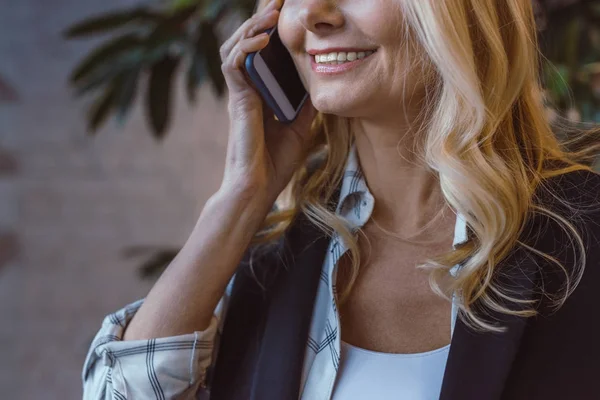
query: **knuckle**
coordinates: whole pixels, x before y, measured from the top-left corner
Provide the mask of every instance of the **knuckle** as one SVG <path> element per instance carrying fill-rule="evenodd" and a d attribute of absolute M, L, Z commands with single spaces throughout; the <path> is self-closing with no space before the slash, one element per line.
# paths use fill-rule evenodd
<path fill-rule="evenodd" d="M 221 70 L 224 74 L 228 74 L 232 71 L 232 67 L 231 67 L 230 63 L 226 62 L 221 65 Z"/>
<path fill-rule="evenodd" d="M 236 60 L 229 57 L 221 66 L 221 70 L 224 75 L 231 75 L 234 73 L 239 72 L 239 69 L 235 61 L 237 61 Z"/>
<path fill-rule="evenodd" d="M 257 17 L 253 16 L 244 22 L 240 28 L 240 31 L 243 33 L 247 32 L 250 27 L 255 23 Z"/>
<path fill-rule="evenodd" d="M 261 16 L 257 14 L 256 14 L 252 16 L 252 17 L 249 21 L 248 29 L 249 28 L 254 28 L 261 20 Z"/>

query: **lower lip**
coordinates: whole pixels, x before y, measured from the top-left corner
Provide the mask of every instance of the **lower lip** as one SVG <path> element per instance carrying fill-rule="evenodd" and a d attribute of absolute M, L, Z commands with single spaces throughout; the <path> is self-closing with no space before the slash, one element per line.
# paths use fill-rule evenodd
<path fill-rule="evenodd" d="M 352 69 L 370 59 L 375 53 L 373 53 L 363 58 L 340 64 L 321 64 L 316 62 L 313 55 L 309 55 L 311 59 L 311 65 L 313 71 L 319 74 L 326 75 L 333 75 L 340 74 Z"/>

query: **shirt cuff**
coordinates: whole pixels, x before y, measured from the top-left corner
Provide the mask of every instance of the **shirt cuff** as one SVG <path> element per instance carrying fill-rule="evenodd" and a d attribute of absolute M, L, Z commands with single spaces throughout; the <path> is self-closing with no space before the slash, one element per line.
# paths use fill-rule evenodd
<path fill-rule="evenodd" d="M 183 335 L 145 340 L 122 341 L 123 334 L 127 325 L 143 303 L 143 298 L 105 317 L 102 324 L 91 345 L 85 360 L 82 375 L 84 386 L 84 392 L 100 393 L 104 391 L 113 391 L 113 398 L 156 398 L 167 399 L 176 397 L 195 386 L 205 387 L 206 370 L 210 366 L 218 323 L 218 318 L 214 315 L 207 329 Z"/>

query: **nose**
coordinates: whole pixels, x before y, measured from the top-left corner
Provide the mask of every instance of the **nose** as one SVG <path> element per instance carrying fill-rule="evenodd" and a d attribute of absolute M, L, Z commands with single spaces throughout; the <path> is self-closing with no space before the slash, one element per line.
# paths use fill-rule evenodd
<path fill-rule="evenodd" d="M 344 25 L 344 17 L 342 12 L 336 4 L 338 1 L 328 0 L 304 0 L 300 3 L 298 16 L 304 28 L 318 35 L 327 34 L 338 29 Z"/>

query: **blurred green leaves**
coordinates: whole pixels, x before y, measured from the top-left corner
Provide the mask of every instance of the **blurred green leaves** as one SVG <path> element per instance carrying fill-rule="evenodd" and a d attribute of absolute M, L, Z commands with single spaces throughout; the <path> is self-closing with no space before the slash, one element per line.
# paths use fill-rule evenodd
<path fill-rule="evenodd" d="M 582 121 L 600 122 L 600 0 L 535 0 L 539 5 L 543 22 L 540 34 L 540 43 L 542 52 L 547 59 L 542 66 L 542 77 L 551 105 L 559 112 L 566 115 L 571 111 L 576 110 Z"/>
<path fill-rule="evenodd" d="M 109 38 L 93 49 L 78 63 L 70 74 L 69 81 L 78 96 L 93 94 L 95 99 L 89 111 L 88 122 L 89 133 L 95 133 L 113 114 L 121 124 L 125 119 L 139 92 L 140 81 L 146 84 L 145 107 L 152 132 L 157 139 L 163 138 L 168 128 L 173 106 L 173 85 L 179 68 L 186 68 L 186 90 L 189 101 L 195 101 L 197 88 L 207 79 L 211 82 L 216 94 L 220 97 L 225 93 L 225 83 L 221 72 L 219 51 L 220 43 L 217 33 L 217 26 L 229 13 L 238 13 L 245 19 L 251 15 L 255 4 L 255 0 L 170 0 L 159 6 L 136 7 L 132 9 L 111 12 L 89 18 L 75 24 L 64 31 L 64 36 L 69 39 L 79 39 L 99 35 L 109 35 Z"/>
<path fill-rule="evenodd" d="M 162 17 L 161 14 L 154 13 L 149 10 L 142 8 L 136 8 L 128 11 L 108 13 L 94 18 L 90 18 L 72 26 L 65 32 L 65 36 L 72 38 L 95 34 L 102 33 L 134 23 L 146 23 L 159 22 Z"/>
<path fill-rule="evenodd" d="M 180 59 L 171 55 L 167 55 L 152 66 L 150 73 L 147 96 L 146 97 L 150 121 L 156 136 L 162 139 L 169 121 L 171 104 L 171 87 L 173 79 L 173 75 Z"/>

